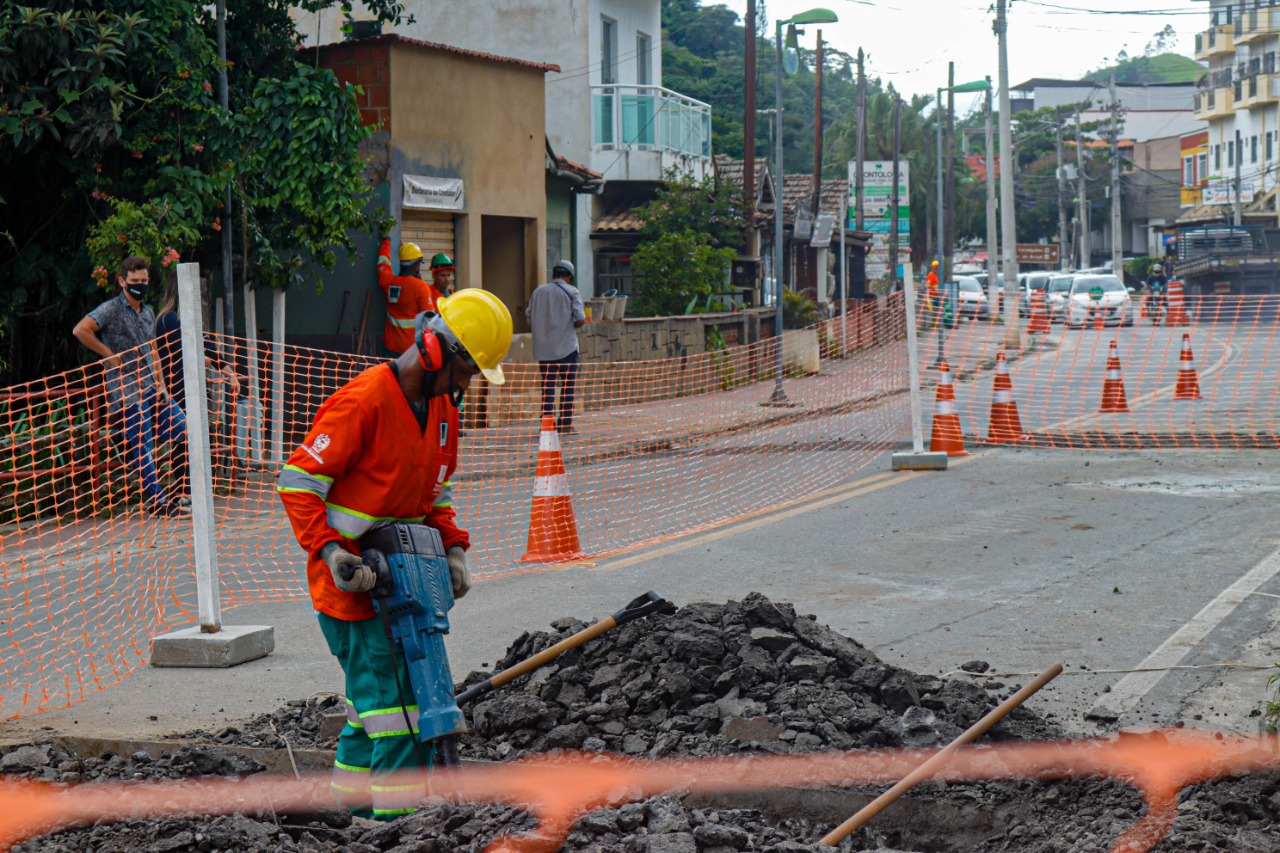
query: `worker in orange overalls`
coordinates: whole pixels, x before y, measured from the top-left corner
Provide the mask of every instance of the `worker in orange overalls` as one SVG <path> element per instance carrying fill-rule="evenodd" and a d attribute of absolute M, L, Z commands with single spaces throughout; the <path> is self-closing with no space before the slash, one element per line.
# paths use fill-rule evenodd
<path fill-rule="evenodd" d="M 939 264 L 937 260 L 932 260 L 930 268 L 930 272 L 926 275 L 927 297 L 926 312 L 932 313 L 940 304 L 938 268 Z"/>
<path fill-rule="evenodd" d="M 423 311 L 436 311 L 437 300 L 448 292 L 422 279 L 420 273 L 424 255 L 416 243 L 402 243 L 398 253 L 401 275 L 395 274 L 391 265 L 391 245 L 389 237 L 381 241 L 377 265 L 378 283 L 387 300 L 387 315 L 383 338 L 388 355 L 396 357 L 414 345 L 413 332 L 417 315 Z M 446 286 L 455 268 L 447 256 L 441 253 L 436 255 L 432 262 L 433 278 L 436 277 L 437 260 L 445 259 L 439 266 L 447 269 L 448 275 L 444 276 Z"/>
<path fill-rule="evenodd" d="M 362 559 L 362 536 L 390 524 L 425 524 L 440 533 L 455 598 L 463 597 L 471 586 L 466 556 L 470 535 L 456 524 L 450 481 L 456 466 L 459 419 L 456 403 L 477 373 L 495 385 L 505 382 L 500 364 L 512 341 L 512 317 L 501 301 L 486 291 L 470 288 L 438 302 L 439 314 L 424 312 L 415 318 L 414 341 L 398 358 L 363 371 L 322 404 L 303 444 L 295 450 L 278 476 L 277 488 L 300 546 L 307 552 L 307 581 L 322 633 L 344 672 L 349 719 L 339 738 L 332 787 L 340 803 L 361 816 L 387 820 L 409 813 L 426 794 L 422 785 L 391 784 L 394 771 L 434 764 L 434 749 L 420 756 L 413 695 L 401 693 L 411 683 L 403 655 L 394 653 L 369 596 L 377 577 Z"/>

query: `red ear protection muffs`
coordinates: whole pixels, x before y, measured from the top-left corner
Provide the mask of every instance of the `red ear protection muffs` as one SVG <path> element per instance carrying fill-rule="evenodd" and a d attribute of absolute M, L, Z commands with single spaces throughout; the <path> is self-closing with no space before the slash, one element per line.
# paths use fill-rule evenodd
<path fill-rule="evenodd" d="M 452 348 L 445 345 L 439 332 L 433 328 L 434 323 L 439 321 L 437 315 L 431 312 L 424 312 L 417 317 L 415 338 L 421 364 L 428 373 L 435 373 L 441 370 L 448 362 L 452 355 Z"/>

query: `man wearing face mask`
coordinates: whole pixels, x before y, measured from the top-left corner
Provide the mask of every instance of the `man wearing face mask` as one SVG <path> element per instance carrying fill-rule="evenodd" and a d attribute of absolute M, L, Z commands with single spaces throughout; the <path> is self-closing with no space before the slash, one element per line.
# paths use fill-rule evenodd
<path fill-rule="evenodd" d="M 376 574 L 362 561 L 362 536 L 376 537 L 379 527 L 396 524 L 425 524 L 440 533 L 455 598 L 461 598 L 471 587 L 465 551 L 471 546 L 469 534 L 455 523 L 451 483 L 457 460 L 458 402 L 478 373 L 497 386 L 505 381 L 500 364 L 512 342 L 512 320 L 507 308 L 491 292 L 467 289 L 437 302 L 439 313 L 423 312 L 415 319 L 415 342 L 396 359 L 363 371 L 322 404 L 303 444 L 295 450 L 278 476 L 277 488 L 298 541 L 308 555 L 307 579 L 322 633 L 345 674 L 349 721 L 339 738 L 332 788 L 339 801 L 357 815 L 388 820 L 409 812 L 426 791 L 389 783 L 386 778 L 397 770 L 422 766 L 415 745 L 416 735 L 404 718 L 418 711 L 399 690 L 411 682 L 402 656 L 393 654 L 370 597 Z M 434 760 L 429 753 L 422 758 L 429 768 Z"/>
<path fill-rule="evenodd" d="M 189 512 L 189 501 L 183 494 L 168 495 L 160 484 L 155 461 L 154 447 L 158 428 L 160 438 L 172 445 L 177 482 L 188 483 L 185 417 L 170 395 L 160 371 L 154 345 L 155 316 L 146 302 L 149 286 L 149 264 L 145 258 L 130 256 L 123 261 L 118 276 L 120 293 L 100 305 L 79 321 L 73 330 L 73 336 L 87 348 L 103 358 L 106 367 L 104 375 L 108 403 L 122 414 L 125 441 L 143 484 L 147 511 L 156 516 L 171 517 Z"/>

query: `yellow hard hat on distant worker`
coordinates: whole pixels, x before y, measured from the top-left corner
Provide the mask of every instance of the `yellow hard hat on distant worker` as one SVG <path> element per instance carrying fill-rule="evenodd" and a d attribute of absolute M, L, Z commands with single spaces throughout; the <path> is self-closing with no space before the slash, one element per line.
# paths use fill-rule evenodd
<path fill-rule="evenodd" d="M 512 318 L 506 306 L 490 292 L 476 288 L 466 288 L 453 295 L 436 300 L 437 310 L 451 331 L 487 380 L 494 385 L 505 384 L 505 377 L 500 366 L 511 345 L 513 333 Z"/>
<path fill-rule="evenodd" d="M 424 257 L 423 252 L 417 244 L 413 243 L 404 243 L 400 246 L 398 258 L 401 263 L 419 261 Z"/>
<path fill-rule="evenodd" d="M 931 263 L 931 267 L 938 267 L 939 265 L 938 261 L 934 259 Z"/>

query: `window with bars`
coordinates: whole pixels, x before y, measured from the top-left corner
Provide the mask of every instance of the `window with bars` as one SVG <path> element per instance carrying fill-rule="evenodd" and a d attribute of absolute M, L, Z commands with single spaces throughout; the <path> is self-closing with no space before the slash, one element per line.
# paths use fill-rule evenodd
<path fill-rule="evenodd" d="M 1251 163 L 1257 163 L 1258 157 L 1258 138 L 1256 134 L 1250 137 L 1251 157 Z"/>

